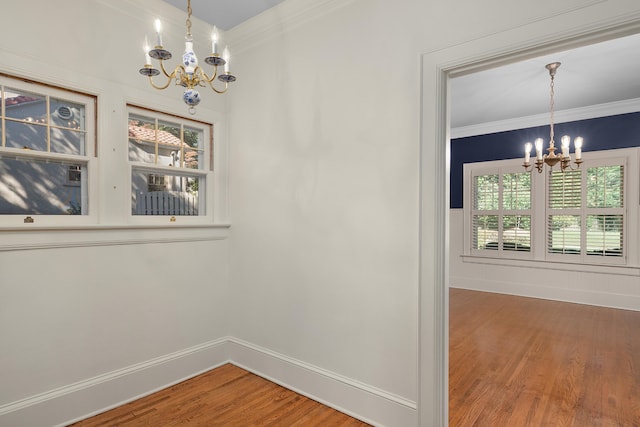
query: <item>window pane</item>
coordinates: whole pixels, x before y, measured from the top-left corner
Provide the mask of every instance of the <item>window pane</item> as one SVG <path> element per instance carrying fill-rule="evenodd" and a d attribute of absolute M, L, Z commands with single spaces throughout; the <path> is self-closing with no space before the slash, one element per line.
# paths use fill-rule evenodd
<path fill-rule="evenodd" d="M 51 142 L 50 151 L 52 152 L 77 155 L 84 155 L 85 136 L 84 132 L 80 132 L 71 130 L 52 128 L 51 131 Z"/>
<path fill-rule="evenodd" d="M 168 174 L 164 172 L 151 172 L 135 168 L 132 173 L 132 183 L 133 187 L 132 198 L 132 215 L 184 215 L 188 216 L 205 214 L 205 210 L 199 195 L 200 189 L 204 190 L 205 178 L 196 175 Z"/>
<path fill-rule="evenodd" d="M 36 94 L 17 89 L 5 88 L 4 91 L 6 112 L 5 115 L 8 118 L 35 123 L 46 123 L 46 97 Z"/>
<path fill-rule="evenodd" d="M 531 217 L 527 215 L 506 215 L 503 220 L 503 225 L 502 240 L 503 250 L 518 251 L 530 252 L 531 248 Z"/>
<path fill-rule="evenodd" d="M 519 173 L 503 174 L 503 209 L 512 210 L 526 210 L 531 208 L 531 174 L 528 172 Z"/>
<path fill-rule="evenodd" d="M 30 159 L 20 159 L 0 158 L 0 214 L 57 215 L 86 215 L 86 181 L 81 178 L 86 175 L 86 165 L 58 162 L 53 160 L 41 161 Z M 70 168 L 75 169 L 74 181 L 70 182 Z"/>
<path fill-rule="evenodd" d="M 581 254 L 581 219 L 579 215 L 550 215 L 548 223 L 548 253 Z"/>
<path fill-rule="evenodd" d="M 47 128 L 46 126 L 24 122 L 16 122 L 6 120 L 6 146 L 12 148 L 21 148 L 46 152 L 48 151 L 47 140 Z"/>
<path fill-rule="evenodd" d="M 473 249 L 479 249 L 498 250 L 498 215 L 475 215 L 473 218 Z"/>
<path fill-rule="evenodd" d="M 180 163 L 182 167 L 193 169 L 204 169 L 204 155 L 205 151 L 204 132 L 200 129 L 196 129 L 185 127 L 184 132 L 184 140 L 186 145 L 184 147 L 184 161 Z"/>
<path fill-rule="evenodd" d="M 613 256 L 622 256 L 623 242 L 623 215 L 587 215 L 587 233 L 586 237 L 587 243 L 587 255 Z"/>
<path fill-rule="evenodd" d="M 623 186 L 624 178 L 622 165 L 615 165 L 613 166 L 605 166 L 589 168 L 587 171 L 587 206 L 594 208 L 610 208 L 623 207 Z"/>
<path fill-rule="evenodd" d="M 581 170 L 573 171 L 551 171 L 549 178 L 549 207 L 552 209 L 581 208 L 581 203 L 582 192 L 581 185 Z"/>
<path fill-rule="evenodd" d="M 73 103 L 66 101 L 55 99 L 51 99 L 51 140 L 50 151 L 58 153 L 81 155 L 85 155 L 85 110 L 83 105 Z"/>
<path fill-rule="evenodd" d="M 129 160 L 134 161 L 156 164 L 156 127 L 154 119 L 135 115 L 130 115 L 128 128 L 129 142 Z"/>
<path fill-rule="evenodd" d="M 492 175 L 474 176 L 474 208 L 478 210 L 495 210 L 499 209 L 499 175 L 496 174 Z"/>
<path fill-rule="evenodd" d="M 51 121 L 52 126 L 54 126 L 77 130 L 85 130 L 85 109 L 84 105 L 64 100 L 53 98 L 50 99 Z"/>

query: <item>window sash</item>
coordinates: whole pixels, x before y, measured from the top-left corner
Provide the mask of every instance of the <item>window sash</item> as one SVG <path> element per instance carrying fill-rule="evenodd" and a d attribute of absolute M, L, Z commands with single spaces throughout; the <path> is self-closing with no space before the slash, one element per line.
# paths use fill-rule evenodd
<path fill-rule="evenodd" d="M 172 222 L 178 217 L 180 222 L 201 223 L 203 218 L 212 219 L 212 212 L 213 162 L 212 124 L 205 123 L 133 106 L 128 106 L 127 124 L 129 133 L 130 196 L 131 200 L 130 217 L 133 222 L 153 222 L 169 216 Z M 132 125 L 143 128 L 132 129 Z"/>
<path fill-rule="evenodd" d="M 555 171 L 549 173 L 547 187 L 547 256 L 557 260 L 558 255 L 570 258 L 580 258 L 580 262 L 625 263 L 625 226 L 626 217 L 624 209 L 625 179 L 626 163 L 624 158 L 585 161 L 580 169 L 565 172 Z M 599 260 L 595 261 L 595 256 L 600 256 Z M 604 224 L 604 229 L 597 225 Z"/>
<path fill-rule="evenodd" d="M 529 172 L 511 168 L 486 171 L 480 170 L 472 174 L 473 207 L 471 216 L 472 226 L 472 251 L 478 253 L 491 252 L 499 254 L 503 252 L 526 254 L 517 256 L 531 256 L 531 228 L 531 180 Z"/>

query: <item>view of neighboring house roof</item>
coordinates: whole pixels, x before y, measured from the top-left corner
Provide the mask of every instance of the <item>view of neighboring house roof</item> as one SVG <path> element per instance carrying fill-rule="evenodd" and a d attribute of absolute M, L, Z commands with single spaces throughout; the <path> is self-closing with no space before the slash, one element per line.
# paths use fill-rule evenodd
<path fill-rule="evenodd" d="M 40 98 L 37 98 L 24 95 L 13 96 L 15 97 L 6 98 L 5 101 L 5 105 L 8 106 L 16 105 L 40 100 Z"/>
<path fill-rule="evenodd" d="M 162 144 L 174 145 L 179 147 L 182 143 L 181 139 L 166 131 L 162 130 L 158 130 L 157 132 L 152 128 L 142 126 L 138 126 L 130 122 L 128 132 L 130 138 L 143 141 L 158 142 Z"/>
<path fill-rule="evenodd" d="M 198 152 L 187 144 L 182 142 L 181 139 L 167 131 L 161 130 L 156 130 L 150 127 L 140 126 L 136 125 L 135 122 L 130 122 L 128 132 L 130 138 L 139 143 L 155 144 L 157 142 L 165 146 L 164 148 L 174 150 L 166 146 L 171 146 L 177 149 L 182 146 L 182 148 L 184 155 L 184 165 L 189 168 L 196 168 L 198 163 Z"/>

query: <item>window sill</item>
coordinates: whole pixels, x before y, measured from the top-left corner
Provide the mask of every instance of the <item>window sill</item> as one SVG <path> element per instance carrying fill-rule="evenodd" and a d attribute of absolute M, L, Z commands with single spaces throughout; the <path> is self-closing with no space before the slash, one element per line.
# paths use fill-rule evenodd
<path fill-rule="evenodd" d="M 155 243 L 166 243 L 222 240 L 228 237 L 230 224 L 200 225 L 175 225 L 169 226 L 165 225 L 160 226 L 156 225 L 93 225 L 64 227 L 66 226 L 45 226 L 17 228 L 0 228 L 2 239 L 0 246 L 0 252 L 5 251 L 79 247 L 129 245 Z"/>
<path fill-rule="evenodd" d="M 461 255 L 463 262 L 490 265 L 495 265 L 508 267 L 531 268 L 537 269 L 569 271 L 602 274 L 611 274 L 629 276 L 640 276 L 640 267 L 634 266 L 610 265 L 596 265 L 560 262 L 551 262 L 542 260 L 520 259 L 492 258 L 474 255 Z"/>

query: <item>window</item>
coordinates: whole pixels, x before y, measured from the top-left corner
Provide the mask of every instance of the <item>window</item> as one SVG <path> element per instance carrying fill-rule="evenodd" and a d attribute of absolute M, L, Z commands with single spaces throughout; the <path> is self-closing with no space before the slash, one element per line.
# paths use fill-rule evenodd
<path fill-rule="evenodd" d="M 548 177 L 548 225 L 547 252 L 551 254 L 573 255 L 582 258 L 585 262 L 592 261 L 583 258 L 597 256 L 620 258 L 624 257 L 625 213 L 624 199 L 625 179 L 625 158 L 586 162 L 581 169 L 565 172 L 554 171 Z"/>
<path fill-rule="evenodd" d="M 72 216 L 88 216 L 91 212 L 89 183 L 93 180 L 95 157 L 95 98 L 88 95 L 6 77 L 0 75 L 0 214 L 8 218 L 13 215 Z"/>
<path fill-rule="evenodd" d="M 531 252 L 531 172 L 498 170 L 494 173 L 486 173 L 481 171 L 473 175 L 472 250 L 484 252 L 488 251 Z"/>
<path fill-rule="evenodd" d="M 81 184 L 82 172 L 82 166 L 80 165 L 71 165 L 68 169 L 68 180 L 67 185 L 79 185 Z"/>
<path fill-rule="evenodd" d="M 469 164 L 465 165 L 465 234 L 465 253 L 494 258 L 527 258 L 539 260 L 589 264 L 627 264 L 629 246 L 637 252 L 637 245 L 628 245 L 629 237 L 637 235 L 638 199 L 638 148 L 587 153 L 580 169 L 563 171 L 524 172 L 519 159 Z M 628 185 L 633 185 L 632 191 L 628 191 Z M 635 252 L 630 259 L 637 259 Z"/>
<path fill-rule="evenodd" d="M 212 165 L 212 148 L 211 125 L 129 106 L 128 124 L 129 146 L 128 150 L 131 167 L 131 214 L 135 216 L 165 215 L 176 216 L 207 216 L 207 202 L 206 189 L 211 179 Z"/>
<path fill-rule="evenodd" d="M 148 174 L 148 192 L 163 191 L 167 190 L 166 189 L 165 176 L 156 174 Z"/>

